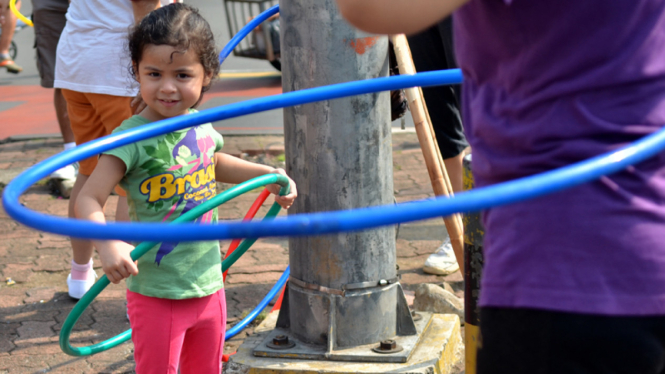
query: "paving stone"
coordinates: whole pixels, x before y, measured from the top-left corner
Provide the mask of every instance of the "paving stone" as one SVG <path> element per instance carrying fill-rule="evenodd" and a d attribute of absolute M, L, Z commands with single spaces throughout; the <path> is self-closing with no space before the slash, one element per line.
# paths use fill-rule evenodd
<path fill-rule="evenodd" d="M 124 320 L 126 313 L 126 302 L 123 297 L 123 299 L 117 299 L 95 300 L 91 306 L 94 311 L 93 316 L 97 321 L 100 318 L 113 318 L 117 316 L 121 316 Z"/>
<path fill-rule="evenodd" d="M 4 220 L 0 220 L 0 232 L 6 232 L 11 231 L 17 228 L 19 225 L 15 222 L 7 219 L 2 219 Z"/>
<path fill-rule="evenodd" d="M 3 234 L 3 240 L 15 239 L 24 238 L 37 238 L 39 234 L 38 231 L 32 230 L 33 229 L 22 228 L 18 228 L 14 230 L 5 234 Z"/>
<path fill-rule="evenodd" d="M 44 369 L 48 368 L 47 357 L 35 357 L 31 355 L 10 355 L 8 356 L 4 356 L 0 362 L 0 370 L 12 370 L 16 373 L 24 373 L 35 372 L 35 369 Z"/>
<path fill-rule="evenodd" d="M 407 240 L 401 239 L 397 239 L 396 242 L 396 253 L 398 258 L 411 257 L 417 256 L 418 255 L 415 250 L 409 243 Z"/>
<path fill-rule="evenodd" d="M 64 271 L 65 269 L 69 270 L 69 264 L 64 260 L 63 256 L 47 255 L 42 255 L 35 261 L 36 265 L 32 267 L 32 271 L 44 271 L 53 272 Z"/>
<path fill-rule="evenodd" d="M 57 354 L 34 355 L 20 354 L 9 356 L 13 358 L 17 358 L 16 363 L 19 364 L 24 364 L 25 371 L 18 371 L 16 372 L 45 373 L 87 373 L 91 372 L 90 366 L 87 362 L 85 357 L 74 357 L 68 356 L 62 353 Z M 28 371 L 27 368 L 33 369 Z"/>
<path fill-rule="evenodd" d="M 61 248 L 65 248 L 70 249 L 71 245 L 69 240 L 50 240 L 40 239 L 38 242 L 37 249 Z"/>
<path fill-rule="evenodd" d="M 133 359 L 126 359 L 125 361 L 115 362 L 102 362 L 92 361 L 90 364 L 93 372 L 102 374 L 111 373 L 115 374 L 120 373 L 133 373 L 135 365 Z"/>
<path fill-rule="evenodd" d="M 266 273 L 242 274 L 230 274 L 227 278 L 227 283 L 232 284 L 240 284 L 247 283 L 254 284 L 275 283 L 281 276 L 283 272 L 264 272 Z"/>
<path fill-rule="evenodd" d="M 90 330 L 90 326 L 96 321 L 93 319 L 93 315 L 94 311 L 90 308 L 87 308 L 81 315 L 73 327 L 71 331 L 83 331 Z M 64 323 L 64 322 L 69 315 L 72 310 L 67 310 L 59 313 L 55 318 L 57 323 L 51 327 L 56 333 L 60 332 Z"/>
<path fill-rule="evenodd" d="M 99 363 L 105 363 L 105 365 L 111 362 L 133 361 L 133 345 L 130 340 L 117 346 L 111 349 L 101 352 L 90 357 L 89 361 L 93 361 Z"/>
<path fill-rule="evenodd" d="M 410 240 L 409 243 L 414 248 L 416 255 L 429 255 L 435 252 L 442 243 L 442 240 Z"/>
<path fill-rule="evenodd" d="M 17 336 L 18 335 L 10 334 L 0 334 L 0 353 L 7 353 L 12 351 L 15 347 L 15 344 L 14 346 L 13 341 Z M 0 361 L 2 361 L 1 357 Z"/>
<path fill-rule="evenodd" d="M 269 291 L 272 288 L 273 284 L 256 284 L 252 285 L 247 285 L 229 286 L 226 291 L 227 295 L 227 300 L 233 300 L 237 302 L 236 308 L 241 311 L 253 310 Z"/>
<path fill-rule="evenodd" d="M 2 161 L 7 162 L 7 161 L 11 162 L 16 159 L 19 159 L 25 157 L 23 152 L 11 151 L 7 151 L 3 150 L 0 154 L 0 161 Z"/>
<path fill-rule="evenodd" d="M 17 283 L 23 283 L 28 281 L 33 274 L 32 269 L 33 263 L 28 263 L 24 262 L 22 263 L 15 263 L 6 265 L 2 272 L 4 278 L 10 278 Z"/>
<path fill-rule="evenodd" d="M 23 301 L 27 304 L 34 303 L 41 303 L 50 301 L 54 296 L 58 289 L 51 287 L 40 287 L 38 288 L 33 288 L 26 291 L 26 294 L 29 296 Z"/>
<path fill-rule="evenodd" d="M 0 309 L 5 309 L 12 308 L 18 306 L 23 305 L 23 301 L 24 297 L 22 296 L 14 296 L 4 295 L 0 297 Z"/>
<path fill-rule="evenodd" d="M 436 282 L 440 281 L 436 275 L 432 275 L 421 273 L 407 273 L 401 275 L 401 283 L 406 286 L 407 289 L 411 289 L 413 287 L 410 285 L 416 285 L 421 283 Z"/>
<path fill-rule="evenodd" d="M 93 341 L 95 344 L 113 337 L 122 333 L 131 328 L 129 322 L 126 318 L 125 314 L 123 314 L 114 318 L 106 317 L 100 319 L 96 318 L 96 322 L 91 325 L 90 330 L 96 332 L 92 336 Z"/>
<path fill-rule="evenodd" d="M 39 311 L 33 310 L 31 311 L 26 311 L 9 314 L 4 317 L 3 320 L 8 322 L 20 324 L 22 322 L 26 322 L 30 321 L 35 322 L 51 322 L 55 321 L 55 317 L 61 313 L 58 311 Z"/>
<path fill-rule="evenodd" d="M 14 341 L 15 345 L 29 343 L 35 344 L 44 343 L 48 343 L 50 337 L 55 336 L 55 332 L 51 328 L 55 323 L 55 321 L 43 322 L 28 321 L 22 322 L 21 326 L 17 330 L 19 337 Z"/>
<path fill-rule="evenodd" d="M 97 296 L 96 300 L 113 299 L 117 299 L 126 300 L 126 286 L 124 282 L 119 283 L 121 284 L 116 285 L 112 284 L 105 289 Z"/>
<path fill-rule="evenodd" d="M 52 342 L 42 343 L 36 344 L 23 341 L 17 341 L 17 343 L 11 353 L 11 354 L 22 355 L 58 355 L 62 353 L 61 349 L 58 342 Z"/>
<path fill-rule="evenodd" d="M 455 289 L 463 288 L 463 284 L 464 280 L 463 275 L 460 271 L 457 271 L 449 275 L 443 277 L 443 281 L 450 283 L 453 287 Z"/>
<path fill-rule="evenodd" d="M 3 335 L 10 336 L 8 335 L 18 336 L 18 332 L 17 331 L 20 326 L 21 328 L 21 326 L 20 322 L 13 322 L 6 319 L 7 316 L 12 315 L 9 313 L 3 316 L 0 316 L 0 334 Z"/>
<path fill-rule="evenodd" d="M 234 266 L 229 269 L 229 274 L 250 274 L 268 272 L 282 272 L 286 269 L 288 265 L 282 264 L 275 264 L 273 265 L 261 265 L 246 267 L 242 267 Z"/>

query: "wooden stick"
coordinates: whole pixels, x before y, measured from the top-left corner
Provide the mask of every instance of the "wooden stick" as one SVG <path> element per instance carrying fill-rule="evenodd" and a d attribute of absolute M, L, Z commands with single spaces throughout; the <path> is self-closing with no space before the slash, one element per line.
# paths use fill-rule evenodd
<path fill-rule="evenodd" d="M 431 136 L 434 142 L 434 147 L 437 152 L 437 158 L 442 171 L 444 181 L 446 184 L 446 188 L 449 193 L 448 196 L 454 196 L 454 191 L 444 162 L 442 156 L 436 137 L 436 136 L 426 102 L 423 95 L 423 91 L 421 87 L 418 87 L 420 98 L 426 115 L 427 121 L 429 125 Z M 462 219 L 461 214 L 456 214 L 452 216 L 457 218 L 459 227 L 463 230 L 463 223 Z"/>
<path fill-rule="evenodd" d="M 437 144 L 434 138 L 433 129 L 420 88 L 409 88 L 405 90 L 409 108 L 413 117 L 415 127 L 434 193 L 438 196 L 452 196 L 453 192 L 450 181 Z M 452 246 L 455 253 L 460 270 L 464 272 L 464 243 L 462 222 L 459 213 L 443 218 L 446 228 L 450 237 Z M 392 35 L 390 39 L 393 45 L 399 68 L 400 74 L 409 75 L 416 73 L 409 46 L 405 35 Z"/>

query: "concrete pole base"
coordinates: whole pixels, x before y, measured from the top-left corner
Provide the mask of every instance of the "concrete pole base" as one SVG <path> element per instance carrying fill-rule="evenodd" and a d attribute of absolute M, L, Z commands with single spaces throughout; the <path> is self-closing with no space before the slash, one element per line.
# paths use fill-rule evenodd
<path fill-rule="evenodd" d="M 229 374 L 315 374 L 380 373 L 404 373 L 445 374 L 449 373 L 451 369 L 461 358 L 462 342 L 461 337 L 459 316 L 452 314 L 432 314 L 424 312 L 419 312 L 425 320 L 431 320 L 422 332 L 418 343 L 407 362 L 401 363 L 353 362 L 307 359 L 299 359 L 258 357 L 254 356 L 254 350 L 274 331 L 278 313 L 274 311 L 255 330 L 253 335 L 246 338 L 235 355 L 231 356 L 225 372 Z"/>

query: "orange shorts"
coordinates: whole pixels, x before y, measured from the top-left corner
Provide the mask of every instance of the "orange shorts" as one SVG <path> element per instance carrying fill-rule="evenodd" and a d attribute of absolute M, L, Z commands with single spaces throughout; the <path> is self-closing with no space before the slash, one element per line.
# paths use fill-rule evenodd
<path fill-rule="evenodd" d="M 77 145 L 85 143 L 108 135 L 124 121 L 132 116 L 133 112 L 130 104 L 132 97 L 124 97 L 101 94 L 79 92 L 66 89 L 61 89 L 67 104 L 67 108 L 72 130 Z M 89 177 L 97 164 L 98 155 L 79 162 L 79 173 Z M 117 187 L 116 192 L 123 197 L 127 195 Z"/>

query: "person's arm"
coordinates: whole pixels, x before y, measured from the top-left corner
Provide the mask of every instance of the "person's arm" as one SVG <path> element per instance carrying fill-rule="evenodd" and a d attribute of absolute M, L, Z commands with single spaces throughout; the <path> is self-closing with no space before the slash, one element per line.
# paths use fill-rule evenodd
<path fill-rule="evenodd" d="M 413 34 L 423 30 L 448 16 L 458 8 L 470 0 L 337 0 L 340 11 L 345 19 L 354 26 L 364 31 L 379 34 Z"/>
<path fill-rule="evenodd" d="M 275 201 L 286 210 L 290 207 L 297 196 L 297 191 L 295 182 L 280 168 L 276 168 L 243 160 L 233 156 L 219 152 L 215 153 L 215 175 L 218 182 L 237 184 L 270 173 L 275 173 L 287 176 L 290 183 L 290 192 L 284 196 L 279 196 L 280 185 L 273 184 L 266 186 L 275 196 Z"/>
<path fill-rule="evenodd" d="M 143 18 L 145 16 L 150 12 L 160 7 L 161 5 L 159 0 L 131 0 L 133 9 L 134 18 L 136 23 L 140 22 Z"/>
<path fill-rule="evenodd" d="M 76 218 L 84 219 L 99 223 L 106 223 L 103 208 L 113 188 L 117 185 L 124 175 L 126 168 L 125 164 L 119 158 L 109 155 L 101 155 L 98 164 L 78 195 L 75 205 Z M 118 283 L 123 279 L 138 274 L 138 269 L 135 263 L 131 260 L 130 253 L 134 247 L 120 240 L 93 240 L 93 244 L 98 251 L 104 272 L 112 283 Z"/>

